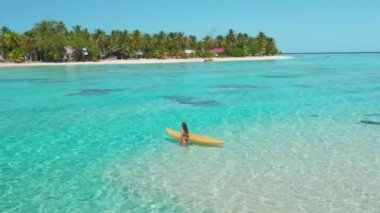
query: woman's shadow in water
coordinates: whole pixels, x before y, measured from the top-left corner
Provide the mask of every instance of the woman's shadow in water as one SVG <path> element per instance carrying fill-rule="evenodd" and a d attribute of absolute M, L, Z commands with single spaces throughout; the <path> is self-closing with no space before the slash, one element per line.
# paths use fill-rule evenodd
<path fill-rule="evenodd" d="M 190 142 L 188 146 L 183 146 L 181 147 L 197 146 L 205 147 L 210 148 L 223 148 L 223 145 L 212 145 L 198 144 L 191 142 Z M 165 138 L 165 142 L 166 141 L 173 143 L 177 143 L 175 144 L 180 145 L 178 140 L 176 140 L 172 138 Z"/>

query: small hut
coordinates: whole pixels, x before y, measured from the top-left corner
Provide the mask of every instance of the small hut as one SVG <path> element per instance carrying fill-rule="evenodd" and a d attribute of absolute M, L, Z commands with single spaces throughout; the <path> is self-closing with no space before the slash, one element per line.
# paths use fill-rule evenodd
<path fill-rule="evenodd" d="M 225 53 L 225 49 L 221 47 L 217 47 L 219 48 L 214 48 L 210 50 L 206 51 L 213 54 L 216 56 L 219 56 L 217 55 Z"/>

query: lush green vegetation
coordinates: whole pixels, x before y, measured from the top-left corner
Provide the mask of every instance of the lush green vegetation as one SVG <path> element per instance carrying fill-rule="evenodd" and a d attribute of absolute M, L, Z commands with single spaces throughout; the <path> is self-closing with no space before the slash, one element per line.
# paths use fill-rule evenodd
<path fill-rule="evenodd" d="M 31 29 L 22 34 L 18 34 L 5 27 L 0 30 L 0 54 L 6 60 L 19 63 L 25 60 L 38 61 L 61 61 L 70 59 L 76 61 L 92 60 L 95 61 L 108 56 L 116 56 L 120 59 L 143 57 L 146 58 L 165 58 L 175 56 L 179 56 L 183 58 L 190 57 L 208 57 L 214 55 L 208 51 L 214 48 L 223 48 L 225 52 L 218 55 L 221 56 L 230 56 L 237 57 L 253 55 L 272 55 L 279 54 L 274 39 L 267 36 L 261 31 L 256 37 L 241 33 L 235 33 L 232 29 L 225 35 L 219 35 L 215 38 L 207 36 L 200 40 L 191 35 L 188 36 L 183 33 L 179 32 L 170 33 L 160 32 L 156 34 L 144 34 L 137 30 L 132 32 L 126 31 L 115 30 L 108 34 L 104 31 L 99 29 L 92 33 L 78 25 L 68 30 L 63 22 L 53 21 L 43 21 L 38 23 Z M 185 53 L 185 50 L 194 50 L 194 53 Z M 70 53 L 70 57 L 66 56 Z"/>

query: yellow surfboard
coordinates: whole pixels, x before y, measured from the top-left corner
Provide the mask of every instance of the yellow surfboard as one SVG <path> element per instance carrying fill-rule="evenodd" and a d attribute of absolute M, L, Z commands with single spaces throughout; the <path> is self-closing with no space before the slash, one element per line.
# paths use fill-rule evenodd
<path fill-rule="evenodd" d="M 212 146 L 215 145 L 223 145 L 224 143 L 223 141 L 216 139 L 204 136 L 191 134 L 189 136 L 189 142 L 196 143 L 196 144 Z M 168 128 L 165 129 L 169 135 L 178 140 L 180 140 L 181 136 L 181 133 L 176 131 L 174 131 Z"/>

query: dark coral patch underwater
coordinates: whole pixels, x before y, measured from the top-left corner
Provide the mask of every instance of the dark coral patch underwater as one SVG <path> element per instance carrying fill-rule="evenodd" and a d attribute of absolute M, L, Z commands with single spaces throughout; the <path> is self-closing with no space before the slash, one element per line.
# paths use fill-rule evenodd
<path fill-rule="evenodd" d="M 167 95 L 162 97 L 165 98 L 165 99 L 177 102 L 177 103 L 187 105 L 201 107 L 207 107 L 220 105 L 221 104 L 217 101 L 213 100 L 208 100 L 210 99 L 204 100 L 196 99 L 192 97 L 180 96 L 170 96 Z"/>
<path fill-rule="evenodd" d="M 124 89 L 83 89 L 79 91 L 78 92 L 66 94 L 66 96 L 89 96 L 100 95 L 104 95 L 109 94 L 115 92 L 120 92 L 126 90 Z"/>
<path fill-rule="evenodd" d="M 237 85 L 233 84 L 229 84 L 227 85 L 219 85 L 214 87 L 214 88 L 219 89 L 258 89 L 263 87 L 253 85 L 249 85 L 245 84 L 242 85 L 236 84 Z"/>

